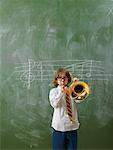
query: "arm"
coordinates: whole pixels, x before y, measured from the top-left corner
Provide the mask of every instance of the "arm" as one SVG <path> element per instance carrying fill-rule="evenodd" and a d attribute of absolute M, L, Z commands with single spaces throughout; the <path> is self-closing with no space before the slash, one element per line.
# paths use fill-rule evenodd
<path fill-rule="evenodd" d="M 64 95 L 62 91 L 57 91 L 55 88 L 51 90 L 49 96 L 51 106 L 54 108 L 56 107 L 57 108 L 59 106 L 63 96 Z"/>

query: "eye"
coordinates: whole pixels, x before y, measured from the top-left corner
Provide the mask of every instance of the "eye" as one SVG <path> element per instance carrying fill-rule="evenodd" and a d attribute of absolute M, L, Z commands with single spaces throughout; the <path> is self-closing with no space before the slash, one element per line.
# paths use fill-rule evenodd
<path fill-rule="evenodd" d="M 63 80 L 61 79 L 65 80 L 68 78 L 65 76 L 63 77 L 58 77 L 58 79 Z"/>

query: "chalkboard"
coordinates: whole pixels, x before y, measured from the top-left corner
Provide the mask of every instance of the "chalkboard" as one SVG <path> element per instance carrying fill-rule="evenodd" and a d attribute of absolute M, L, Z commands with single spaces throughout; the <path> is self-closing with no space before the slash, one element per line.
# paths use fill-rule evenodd
<path fill-rule="evenodd" d="M 52 114 L 53 110 L 49 103 L 48 93 L 52 87 L 51 81 L 55 70 L 60 67 L 63 67 L 67 69 L 76 77 L 76 76 L 81 80 L 86 81 L 90 85 L 91 91 L 89 96 L 85 101 L 78 105 L 78 112 L 81 125 L 78 131 L 78 145 L 79 149 L 113 149 L 112 135 L 113 129 L 113 1 L 111 0 L 31 0 L 0 0 L 0 60 L 0 138 L 0 144 L 1 150 L 12 150 L 51 149 L 52 132 L 51 125 Z"/>

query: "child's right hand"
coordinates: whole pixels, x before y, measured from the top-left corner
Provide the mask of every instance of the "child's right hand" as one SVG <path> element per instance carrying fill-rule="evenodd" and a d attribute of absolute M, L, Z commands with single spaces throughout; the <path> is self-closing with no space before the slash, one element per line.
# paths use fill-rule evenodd
<path fill-rule="evenodd" d="M 61 85 L 63 86 L 59 86 L 61 87 L 61 91 L 64 92 L 65 88 L 65 85 Z"/>
<path fill-rule="evenodd" d="M 68 87 L 66 86 L 62 86 L 61 89 L 62 93 L 63 91 L 65 94 L 68 89 Z"/>

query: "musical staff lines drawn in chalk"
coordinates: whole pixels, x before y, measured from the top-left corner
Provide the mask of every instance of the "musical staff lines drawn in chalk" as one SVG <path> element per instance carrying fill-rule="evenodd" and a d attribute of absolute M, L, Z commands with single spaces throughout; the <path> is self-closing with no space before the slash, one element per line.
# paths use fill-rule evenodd
<path fill-rule="evenodd" d="M 38 82 L 51 81 L 53 76 L 54 71 L 60 67 L 63 67 L 70 71 L 70 72 L 81 80 L 86 80 L 84 79 L 93 80 L 107 80 L 110 78 L 108 77 L 113 77 L 113 74 L 111 74 L 105 73 L 105 69 L 103 66 L 101 61 L 91 60 L 57 60 L 39 61 L 33 61 L 32 59 L 28 59 L 28 61 L 24 63 L 20 63 L 16 64 L 15 71 L 16 75 L 16 79 L 21 81 L 22 82 L 24 87 L 28 87 L 26 88 L 29 89 L 31 88 L 31 84 L 33 84 L 33 82 Z"/>

